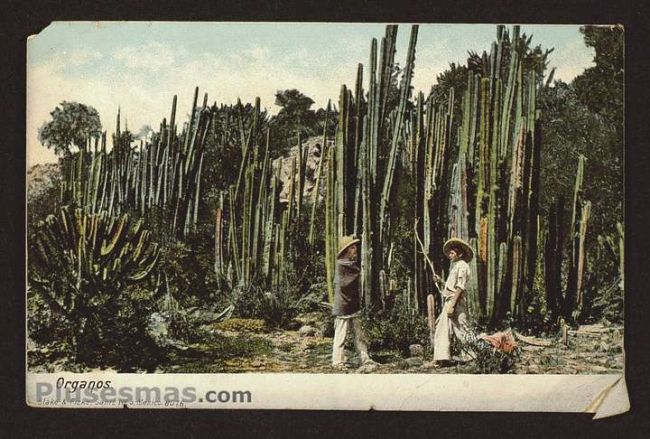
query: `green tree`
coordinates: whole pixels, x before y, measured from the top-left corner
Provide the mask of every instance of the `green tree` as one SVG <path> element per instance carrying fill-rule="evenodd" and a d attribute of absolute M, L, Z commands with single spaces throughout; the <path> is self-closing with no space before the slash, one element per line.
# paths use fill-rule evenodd
<path fill-rule="evenodd" d="M 580 30 L 584 36 L 585 44 L 595 49 L 594 66 L 587 69 L 574 80 L 577 94 L 580 100 L 593 112 L 605 118 L 608 122 L 613 124 L 618 134 L 622 135 L 623 123 L 624 53 L 624 37 L 623 28 L 619 26 L 584 26 Z"/>
<path fill-rule="evenodd" d="M 603 129 L 601 137 L 595 142 L 595 147 L 588 158 L 586 173 L 590 167 L 600 166 L 600 172 L 587 173 L 587 179 L 595 180 L 594 184 L 600 188 L 590 196 L 597 197 L 598 204 L 594 203 L 593 222 L 591 245 L 591 266 L 586 280 L 588 301 L 587 305 L 593 306 L 592 316 L 606 318 L 612 320 L 623 320 L 623 292 L 617 252 L 610 252 L 597 243 L 601 236 L 616 240 L 618 236 L 616 228 L 617 222 L 623 223 L 623 161 L 624 139 L 624 35 L 623 28 L 619 26 L 587 26 L 580 28 L 587 46 L 595 49 L 594 66 L 587 69 L 574 80 L 577 97 L 601 122 Z"/>
<path fill-rule="evenodd" d="M 595 49 L 594 66 L 587 69 L 573 81 L 577 99 L 600 120 L 602 128 L 597 137 L 591 136 L 593 147 L 584 155 L 588 158 L 587 178 L 597 181 L 598 191 L 593 193 L 595 208 L 599 200 L 600 212 L 595 212 L 594 225 L 597 234 L 615 234 L 616 221 L 622 221 L 623 198 L 623 141 L 624 119 L 623 107 L 624 89 L 624 58 L 623 31 L 621 27 L 586 26 L 581 29 L 586 45 Z M 596 168 L 589 174 L 590 166 Z"/>
<path fill-rule="evenodd" d="M 587 158 L 585 173 L 585 197 L 593 202 L 592 218 L 588 230 L 594 239 L 599 234 L 615 234 L 616 221 L 622 221 L 623 185 L 622 161 L 623 157 L 623 32 L 621 27 L 588 26 L 581 29 L 587 46 L 595 48 L 594 66 L 587 69 L 569 84 L 559 81 L 543 90 L 539 100 L 542 113 L 543 148 L 542 153 L 542 173 L 548 189 L 541 194 L 543 206 L 549 206 L 554 196 L 562 194 L 571 199 L 575 167 L 579 153 Z"/>
<path fill-rule="evenodd" d="M 333 140 L 336 132 L 336 128 L 338 117 L 338 112 L 332 106 L 327 114 L 327 110 L 323 108 L 319 108 L 315 113 L 316 123 L 316 131 L 315 135 L 322 135 L 326 123 L 327 123 L 326 132 L 329 139 Z"/>
<path fill-rule="evenodd" d="M 64 101 L 51 112 L 52 120 L 43 124 L 38 133 L 40 142 L 48 148 L 53 148 L 58 155 L 67 156 L 71 153 L 70 149 L 74 146 L 81 149 L 85 147 L 88 138 L 97 138 L 100 136 L 102 127 L 99 114 L 95 108 L 80 103 Z"/>
<path fill-rule="evenodd" d="M 541 205 L 546 208 L 552 205 L 557 196 L 564 195 L 565 199 L 571 199 L 575 182 L 575 171 L 579 155 L 583 155 L 587 158 L 584 183 L 585 197 L 593 202 L 592 221 L 591 227 L 596 222 L 601 222 L 607 218 L 598 219 L 602 216 L 609 216 L 608 206 L 618 203 L 620 195 L 614 191 L 603 191 L 602 178 L 617 180 L 613 178 L 603 176 L 611 172 L 611 165 L 608 161 L 606 148 L 603 148 L 608 136 L 608 129 L 601 118 L 591 111 L 578 97 L 574 85 L 557 80 L 553 86 L 543 90 L 539 100 L 542 120 L 543 144 L 541 165 L 545 186 L 548 190 L 540 191 Z M 620 174 L 617 178 L 622 181 Z"/>
<path fill-rule="evenodd" d="M 292 118 L 297 125 L 307 122 L 313 112 L 310 109 L 314 102 L 313 100 L 296 89 L 288 89 L 290 90 L 278 91 L 276 94 L 275 104 L 283 108 L 278 113 L 287 117 Z"/>
<path fill-rule="evenodd" d="M 282 107 L 277 115 L 272 118 L 271 123 L 274 129 L 273 131 L 274 137 L 283 146 L 289 147 L 295 137 L 300 134 L 302 138 L 314 135 L 323 134 L 317 132 L 317 123 L 315 111 L 310 109 L 314 102 L 313 100 L 296 89 L 290 89 L 286 90 L 279 90 L 276 94 L 275 105 Z"/>

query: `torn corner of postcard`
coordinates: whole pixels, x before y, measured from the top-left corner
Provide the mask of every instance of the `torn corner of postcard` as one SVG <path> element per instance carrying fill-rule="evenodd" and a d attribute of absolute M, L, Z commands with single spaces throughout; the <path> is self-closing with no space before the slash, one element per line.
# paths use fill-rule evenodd
<path fill-rule="evenodd" d="M 600 419 L 626 413 L 630 408 L 630 403 L 624 374 L 613 383 L 605 387 L 593 401 L 585 410 L 586 413 L 595 413 L 594 419 Z"/>

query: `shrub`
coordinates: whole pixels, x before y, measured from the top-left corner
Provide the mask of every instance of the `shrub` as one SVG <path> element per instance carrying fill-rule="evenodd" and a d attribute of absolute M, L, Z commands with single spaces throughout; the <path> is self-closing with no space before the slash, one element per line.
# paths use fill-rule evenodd
<path fill-rule="evenodd" d="M 224 305 L 230 301 L 226 290 L 220 292 L 214 269 L 214 238 L 204 227 L 190 235 L 185 243 L 174 240 L 167 242 L 162 246 L 160 260 L 158 268 L 166 274 L 166 279 L 170 289 L 178 299 L 182 307 L 201 306 L 210 306 L 215 304 Z"/>
<path fill-rule="evenodd" d="M 602 286 L 597 295 L 593 300 L 592 307 L 594 314 L 601 318 L 613 323 L 623 323 L 624 314 L 624 292 L 621 286 L 620 278 L 617 278 L 608 285 L 606 284 Z"/>
<path fill-rule="evenodd" d="M 254 318 L 263 319 L 271 327 L 286 327 L 293 319 L 297 315 L 298 311 L 292 298 L 290 292 L 281 289 L 271 292 L 265 292 L 260 287 L 250 286 L 246 288 L 238 287 L 233 290 L 235 309 L 237 316 L 244 318 Z"/>
<path fill-rule="evenodd" d="M 103 308 L 94 312 L 92 316 L 96 326 L 87 331 L 86 338 L 80 339 L 82 351 L 81 362 L 91 367 L 112 366 L 121 372 L 133 372 L 139 369 L 144 369 L 152 373 L 158 364 L 165 359 L 166 355 L 155 342 L 148 332 L 148 318 L 155 308 L 152 299 L 152 293 L 150 287 L 145 285 L 135 285 L 127 287 Z"/>
<path fill-rule="evenodd" d="M 373 313 L 363 315 L 364 326 L 370 345 L 371 350 L 398 350 L 403 357 L 409 355 L 409 345 L 416 343 L 420 344 L 426 348 L 430 347 L 429 332 L 426 318 L 417 313 L 414 309 L 410 308 L 403 297 L 399 296 L 390 310 Z"/>
<path fill-rule="evenodd" d="M 587 258 L 587 269 L 585 275 L 585 315 L 592 320 L 604 319 L 610 322 L 619 323 L 623 322 L 624 316 L 624 288 L 621 270 L 621 251 L 619 239 L 623 239 L 621 235 L 616 236 L 599 236 L 597 243 L 593 245 L 592 257 Z"/>
<path fill-rule="evenodd" d="M 505 374 L 513 371 L 514 367 L 520 356 L 519 348 L 515 347 L 511 352 L 505 352 L 495 348 L 489 343 L 481 338 L 476 327 L 469 326 L 468 331 L 469 335 L 466 340 L 462 340 L 455 338 L 452 341 L 452 351 L 459 352 L 463 352 L 473 359 L 467 364 L 471 372 L 483 374 Z"/>
<path fill-rule="evenodd" d="M 29 338 L 41 345 L 52 343 L 65 338 L 67 335 L 64 329 L 67 322 L 62 316 L 52 311 L 41 295 L 36 292 L 33 288 L 28 287 L 27 292 L 27 309 L 28 319 L 27 321 Z"/>

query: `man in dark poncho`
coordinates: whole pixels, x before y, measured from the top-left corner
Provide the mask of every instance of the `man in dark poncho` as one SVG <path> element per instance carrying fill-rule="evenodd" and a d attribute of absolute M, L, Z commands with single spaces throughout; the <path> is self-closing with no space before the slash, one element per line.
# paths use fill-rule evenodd
<path fill-rule="evenodd" d="M 332 357 L 332 365 L 337 368 L 344 368 L 346 364 L 345 340 L 349 331 L 353 331 L 355 346 L 362 363 L 372 362 L 368 354 L 367 343 L 361 325 L 359 317 L 360 305 L 360 289 L 359 240 L 351 236 L 346 236 L 341 239 L 337 256 L 334 286 L 334 297 L 333 314 L 335 318 L 335 330 Z"/>

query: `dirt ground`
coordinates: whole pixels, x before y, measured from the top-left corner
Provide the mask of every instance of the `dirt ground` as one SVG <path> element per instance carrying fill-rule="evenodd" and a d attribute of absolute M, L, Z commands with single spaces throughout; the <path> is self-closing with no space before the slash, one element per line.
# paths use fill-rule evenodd
<path fill-rule="evenodd" d="M 450 374 L 477 373 L 476 364 L 469 363 L 434 369 L 428 356 L 403 358 L 395 351 L 370 351 L 371 357 L 378 364 L 360 367 L 354 356 L 348 368 L 341 370 L 330 367 L 332 338 L 320 336 L 318 332 L 309 334 L 285 330 L 267 331 L 256 328 L 252 330 L 209 330 L 207 336 L 196 342 L 168 348 L 168 358 L 156 368 L 155 373 L 384 373 L 435 373 Z M 603 374 L 624 373 L 623 326 L 582 325 L 576 330 L 568 330 L 567 345 L 563 344 L 561 335 L 545 338 L 529 337 L 527 342 L 518 340 L 518 351 L 514 366 L 506 373 L 525 374 Z M 32 343 L 28 343 L 29 369 L 33 372 L 59 372 L 64 371 L 91 372 L 60 358 L 53 360 L 44 348 L 38 348 Z"/>
<path fill-rule="evenodd" d="M 210 342 L 189 348 L 189 352 L 179 352 L 165 365 L 160 367 L 156 372 L 195 373 L 247 373 L 251 372 L 270 373 L 470 373 L 475 370 L 470 363 L 441 368 L 433 368 L 428 358 L 415 357 L 404 359 L 394 352 L 370 352 L 378 365 L 358 367 L 354 363 L 345 370 L 334 370 L 330 365 L 332 338 L 317 335 L 307 336 L 296 331 L 283 331 L 256 333 L 219 332 L 216 336 L 223 344 L 227 339 L 237 351 L 237 346 L 244 347 L 240 354 L 230 358 L 216 357 Z M 583 326 L 576 330 L 569 330 L 566 347 L 560 338 L 530 338 L 530 342 L 547 346 L 539 346 L 519 341 L 519 357 L 510 373 L 525 374 L 595 374 L 622 373 L 624 368 L 623 339 L 623 328 L 619 326 L 606 326 L 600 324 Z"/>

